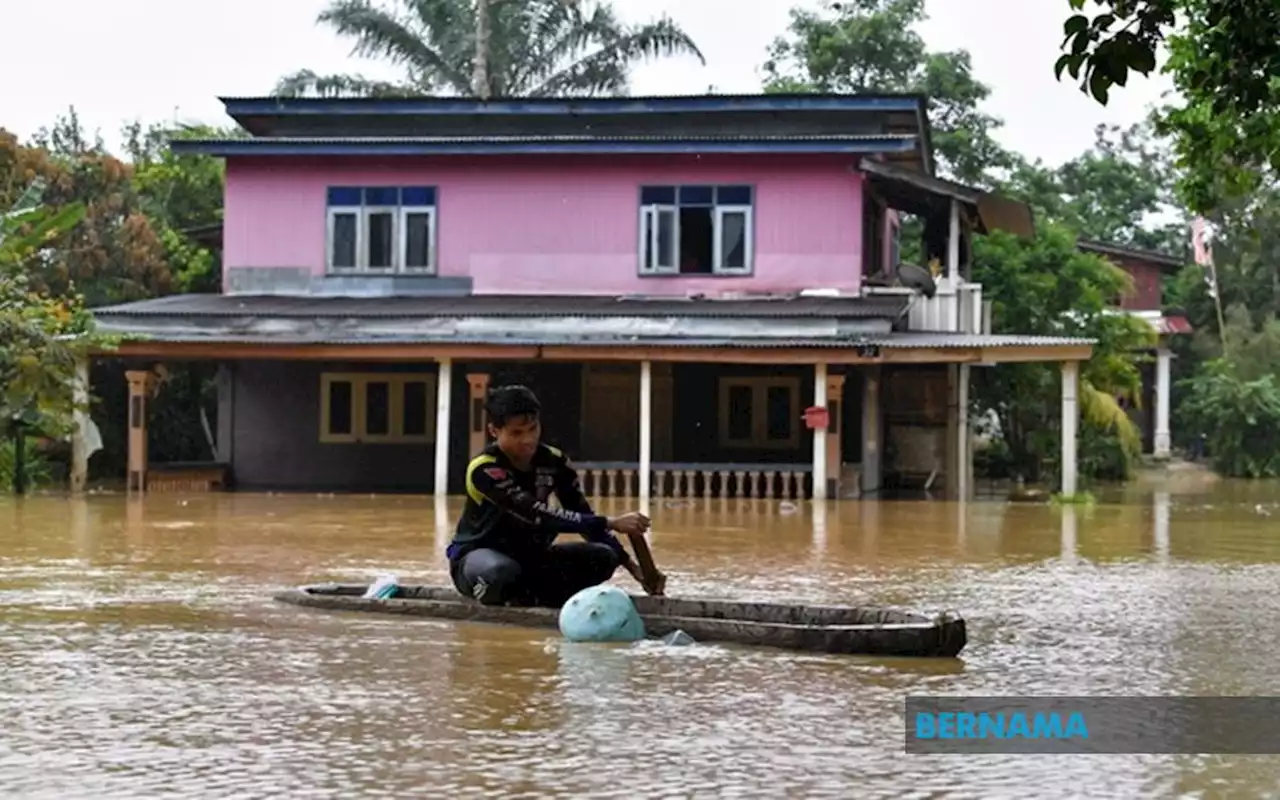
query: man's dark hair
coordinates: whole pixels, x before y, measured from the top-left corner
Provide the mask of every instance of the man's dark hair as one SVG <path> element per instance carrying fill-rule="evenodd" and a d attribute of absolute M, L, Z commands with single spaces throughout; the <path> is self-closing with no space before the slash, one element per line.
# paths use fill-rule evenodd
<path fill-rule="evenodd" d="M 489 422 L 496 427 L 501 428 L 513 417 L 528 416 L 537 417 L 540 413 L 540 403 L 533 391 L 526 386 L 517 384 L 494 387 L 489 390 L 486 401 L 485 408 Z"/>

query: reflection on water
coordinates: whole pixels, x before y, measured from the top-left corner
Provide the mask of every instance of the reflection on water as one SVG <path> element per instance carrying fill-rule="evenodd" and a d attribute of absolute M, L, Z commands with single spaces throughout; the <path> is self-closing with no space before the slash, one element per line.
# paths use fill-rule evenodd
<path fill-rule="evenodd" d="M 443 553 L 460 500 L 441 505 L 420 497 L 218 495 L 0 500 L 0 705 L 7 733 L 0 742 L 0 781 L 9 796 L 255 795 L 342 796 L 378 791 L 451 796 L 609 796 L 734 794 L 742 796 L 1061 795 L 1261 795 L 1275 790 L 1277 759 L 1123 757 L 1060 759 L 1043 756 L 967 759 L 903 754 L 903 699 L 910 694 L 1280 694 L 1270 655 L 1280 647 L 1280 542 L 1276 485 L 1223 483 L 1128 487 L 1090 507 L 898 502 L 791 503 L 765 500 L 654 500 L 652 546 L 672 593 L 957 609 L 969 619 L 970 645 L 957 660 L 843 658 L 732 646 L 571 645 L 550 631 L 322 612 L 272 603 L 270 593 L 282 585 L 325 580 L 364 580 L 388 570 L 405 580 L 446 583 Z"/>

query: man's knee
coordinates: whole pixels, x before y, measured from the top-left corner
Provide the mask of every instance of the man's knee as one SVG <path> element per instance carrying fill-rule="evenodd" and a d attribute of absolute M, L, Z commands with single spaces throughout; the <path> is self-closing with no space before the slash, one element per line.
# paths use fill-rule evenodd
<path fill-rule="evenodd" d="M 506 601 L 513 585 L 521 575 L 520 565 L 512 558 L 493 550 L 483 549 L 474 551 L 465 556 L 461 565 L 461 571 L 464 582 L 473 598 L 486 605 L 500 605 Z"/>
<path fill-rule="evenodd" d="M 616 549 L 608 545 L 594 542 L 588 545 L 590 557 L 588 561 L 588 566 L 594 577 L 598 577 L 598 582 L 607 581 L 614 573 L 621 564 L 621 558 Z"/>

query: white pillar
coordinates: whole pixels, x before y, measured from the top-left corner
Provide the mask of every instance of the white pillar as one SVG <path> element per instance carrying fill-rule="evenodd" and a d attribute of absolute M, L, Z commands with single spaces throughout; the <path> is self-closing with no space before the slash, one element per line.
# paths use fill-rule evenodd
<path fill-rule="evenodd" d="M 827 500 L 827 434 L 825 429 L 814 428 L 813 433 L 812 500 Z M 827 387 L 828 369 L 826 363 L 817 363 L 814 369 L 814 406 L 822 408 L 827 406 Z"/>
<path fill-rule="evenodd" d="M 827 504 L 821 502 L 813 507 L 812 526 L 812 550 L 815 557 L 821 561 L 825 556 L 827 548 Z"/>
<path fill-rule="evenodd" d="M 437 494 L 434 499 L 435 537 L 434 535 L 435 549 L 439 557 L 443 559 L 446 555 L 448 546 L 452 539 L 453 532 L 449 524 L 447 496 Z"/>
<path fill-rule="evenodd" d="M 1078 559 L 1078 521 L 1076 505 L 1066 504 L 1061 507 L 1061 524 L 1060 557 L 1064 564 L 1075 564 Z"/>
<path fill-rule="evenodd" d="M 446 497 L 448 493 L 448 477 L 452 382 L 452 359 L 448 357 L 438 358 L 437 397 L 437 413 L 435 429 L 435 446 L 434 495 L 438 498 Z"/>
<path fill-rule="evenodd" d="M 969 402 L 970 380 L 970 364 L 959 364 L 957 371 L 958 376 L 957 393 L 956 459 L 957 477 L 957 498 L 962 502 L 969 500 L 969 483 L 971 459 L 970 448 Z"/>
<path fill-rule="evenodd" d="M 1170 493 L 1166 491 L 1158 491 L 1153 493 L 1153 499 L 1154 511 L 1153 515 L 1154 527 L 1153 535 L 1154 553 L 1156 560 L 1161 563 L 1167 563 L 1170 553 Z"/>
<path fill-rule="evenodd" d="M 89 363 L 86 357 L 77 358 L 75 369 L 75 378 L 73 386 L 73 401 L 77 408 L 73 413 L 74 429 L 71 435 L 70 490 L 77 494 L 86 490 L 88 462 L 90 454 L 88 444 L 89 416 L 88 410 L 89 394 Z"/>
<path fill-rule="evenodd" d="M 959 292 L 961 282 L 960 271 L 960 204 L 958 200 L 952 200 L 950 205 L 949 226 L 947 249 L 947 277 L 952 293 L 945 308 L 946 331 L 960 332 L 961 315 L 959 305 L 962 298 Z"/>
<path fill-rule="evenodd" d="M 1074 495 L 1077 491 L 1077 449 L 1078 403 L 1077 399 L 1079 366 L 1078 361 L 1068 361 L 1061 364 L 1062 384 L 1061 457 L 1061 493 L 1065 496 Z"/>
<path fill-rule="evenodd" d="M 1171 441 L 1169 421 L 1170 409 L 1170 373 L 1171 351 L 1161 347 L 1157 350 L 1156 371 L 1156 417 L 1153 447 L 1154 455 L 1159 458 L 1168 458 L 1171 450 Z"/>
<path fill-rule="evenodd" d="M 648 514 L 651 493 L 652 447 L 652 362 L 644 359 L 640 366 L 639 429 L 639 491 L 642 513 Z"/>
<path fill-rule="evenodd" d="M 952 282 L 953 286 L 958 284 L 959 280 L 960 240 L 960 204 L 958 200 L 952 200 L 950 207 L 947 258 L 947 269 L 948 277 Z"/>

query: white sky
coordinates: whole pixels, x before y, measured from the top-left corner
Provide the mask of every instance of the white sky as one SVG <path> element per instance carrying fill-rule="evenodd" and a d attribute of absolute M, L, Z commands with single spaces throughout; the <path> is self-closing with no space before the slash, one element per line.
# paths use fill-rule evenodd
<path fill-rule="evenodd" d="M 47 0 L 43 3 L 0 0 L 2 25 L 9 32 L 0 51 L 0 125 L 26 138 L 73 104 L 89 129 L 98 128 L 113 147 L 121 123 L 140 117 L 145 122 L 167 119 L 229 124 L 216 97 L 267 95 L 281 75 L 306 67 L 321 73 L 360 72 L 370 76 L 393 77 L 391 67 L 350 58 L 350 43 L 314 23 L 326 0 L 221 0 L 213 4 L 191 0 Z M 1070 9 L 1066 0 L 931 0 L 923 35 L 934 49 L 969 49 L 978 77 L 994 88 L 986 109 L 1006 122 L 1000 138 L 1006 146 L 1056 165 L 1090 146 L 1097 123 L 1136 123 L 1170 86 L 1165 79 L 1136 77 L 1103 108 L 1079 91 L 1069 78 L 1058 84 L 1052 70 L 1061 40 L 1061 26 Z M 627 21 L 640 21 L 666 13 L 683 25 L 703 50 L 708 65 L 684 58 L 642 65 L 633 72 L 634 94 L 700 93 L 710 86 L 723 93 L 748 93 L 760 90 L 759 68 L 771 40 L 785 29 L 792 5 L 814 5 L 811 0 L 614 0 L 615 9 Z"/>

